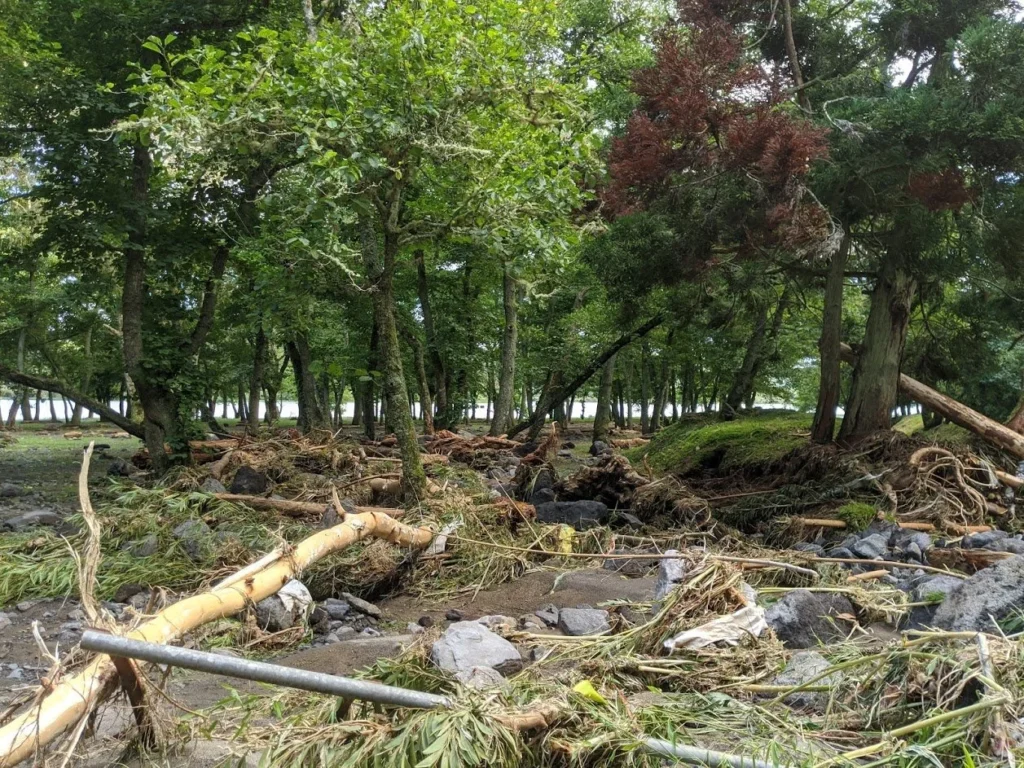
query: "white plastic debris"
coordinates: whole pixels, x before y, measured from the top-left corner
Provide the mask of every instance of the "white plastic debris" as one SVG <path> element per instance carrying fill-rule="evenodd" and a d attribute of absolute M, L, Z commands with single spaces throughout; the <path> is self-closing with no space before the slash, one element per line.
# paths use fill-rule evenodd
<path fill-rule="evenodd" d="M 699 627 L 685 631 L 664 642 L 665 649 L 670 653 L 679 649 L 694 650 L 721 642 L 734 647 L 747 637 L 758 638 L 767 628 L 764 609 L 755 605 L 749 605 L 731 614 L 720 617 Z"/>
<path fill-rule="evenodd" d="M 279 590 L 277 594 L 286 610 L 294 615 L 306 615 L 310 609 L 313 602 L 312 596 L 304 584 L 300 581 L 292 579 Z"/>

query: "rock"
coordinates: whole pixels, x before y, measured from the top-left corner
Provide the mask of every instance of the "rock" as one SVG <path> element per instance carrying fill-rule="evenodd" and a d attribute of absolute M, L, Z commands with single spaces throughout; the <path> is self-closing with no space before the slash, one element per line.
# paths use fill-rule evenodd
<path fill-rule="evenodd" d="M 628 512 L 619 511 L 614 514 L 612 522 L 615 524 L 635 528 L 641 528 L 644 524 L 640 518 Z"/>
<path fill-rule="evenodd" d="M 312 603 L 312 598 L 304 584 L 292 578 L 278 593 L 259 602 L 255 608 L 256 622 L 260 629 L 271 632 L 283 631 L 304 621 Z"/>
<path fill-rule="evenodd" d="M 612 453 L 612 450 L 608 443 L 600 440 L 594 440 L 589 449 L 590 456 L 599 456 Z"/>
<path fill-rule="evenodd" d="M 772 681 L 772 685 L 797 686 L 816 678 L 831 666 L 830 662 L 815 651 L 803 650 L 793 654 L 783 671 Z M 789 695 L 783 700 L 788 706 L 803 710 L 823 710 L 828 700 L 828 693 L 803 691 Z M 814 684 L 835 685 L 841 681 L 841 674 L 832 673 Z"/>
<path fill-rule="evenodd" d="M 511 617 L 502 615 L 487 615 L 476 619 L 476 621 L 492 630 L 503 629 L 514 630 L 517 625 L 516 620 Z"/>
<path fill-rule="evenodd" d="M 445 619 L 452 622 L 458 622 L 463 620 L 464 616 L 463 612 L 459 610 L 455 609 L 448 609 L 445 615 Z"/>
<path fill-rule="evenodd" d="M 382 612 L 380 608 L 369 602 L 355 596 L 346 592 L 341 595 L 350 605 L 356 611 L 375 618 L 381 618 Z"/>
<path fill-rule="evenodd" d="M 994 542 L 984 548 L 989 550 L 1007 552 L 1017 555 L 1024 555 L 1024 541 L 1014 538 L 1007 538 L 1002 540 Z"/>
<path fill-rule="evenodd" d="M 135 596 L 144 592 L 148 593 L 149 588 L 140 584 L 121 584 L 113 596 L 113 602 L 121 604 L 125 604 Z"/>
<path fill-rule="evenodd" d="M 0 613 L 0 632 L 12 626 L 13 622 L 9 615 L 5 613 Z"/>
<path fill-rule="evenodd" d="M 845 596 L 832 593 L 813 593 L 806 590 L 796 590 L 787 594 L 767 609 L 765 616 L 766 621 L 786 647 L 802 649 L 815 647 L 820 643 L 828 643 L 845 637 L 847 633 L 844 628 L 841 619 L 835 619 L 840 614 L 854 614 L 853 606 Z"/>
<path fill-rule="evenodd" d="M 206 477 L 200 486 L 199 491 L 209 494 L 226 493 L 227 489 L 220 480 L 212 477 Z"/>
<path fill-rule="evenodd" d="M 552 654 L 552 649 L 542 646 L 534 646 L 530 651 L 530 661 L 535 662 L 542 661 Z"/>
<path fill-rule="evenodd" d="M 633 576 L 637 577 L 644 576 L 659 564 L 659 560 L 652 558 L 644 558 L 633 557 L 626 559 L 608 559 L 603 562 L 603 569 L 627 576 Z M 656 549 L 639 549 L 617 548 L 611 554 L 627 554 L 631 555 L 656 554 Z"/>
<path fill-rule="evenodd" d="M 18 602 L 16 606 L 17 611 L 24 613 L 32 609 L 36 605 L 37 601 L 33 600 Z"/>
<path fill-rule="evenodd" d="M 888 537 L 882 534 L 872 534 L 859 540 L 851 546 L 851 550 L 856 557 L 864 559 L 884 559 L 888 551 Z"/>
<path fill-rule="evenodd" d="M 921 580 L 912 589 L 910 593 L 911 601 L 917 603 L 930 603 L 926 605 L 920 605 L 912 608 L 907 621 L 907 629 L 920 629 L 934 624 L 934 617 L 939 605 L 951 595 L 958 591 L 964 583 L 964 579 L 951 576 L 938 575 Z"/>
<path fill-rule="evenodd" d="M 212 554 L 213 546 L 213 539 L 212 532 L 208 525 L 202 520 L 189 520 L 173 528 L 172 535 L 190 559 L 197 562 L 207 559 Z"/>
<path fill-rule="evenodd" d="M 263 473 L 258 471 L 247 465 L 242 465 L 236 472 L 230 487 L 230 492 L 234 494 L 256 495 L 264 493 L 268 489 L 269 483 L 267 476 Z"/>
<path fill-rule="evenodd" d="M 115 458 L 107 468 L 107 475 L 117 477 L 128 477 L 135 472 L 135 467 L 129 462 L 122 458 Z"/>
<path fill-rule="evenodd" d="M 685 579 L 687 572 L 686 564 L 682 559 L 674 557 L 672 558 L 660 559 L 654 597 L 656 601 L 662 600 L 677 586 Z M 678 550 L 667 550 L 664 555 L 679 555 Z"/>
<path fill-rule="evenodd" d="M 408 634 L 417 635 L 425 632 L 425 628 L 417 623 L 413 622 L 407 622 L 406 633 Z"/>
<path fill-rule="evenodd" d="M 337 512 L 333 504 L 327 504 L 320 522 L 320 529 L 326 529 L 331 528 L 341 523 L 342 519 Z M 355 502 L 351 498 L 340 499 L 340 504 L 343 510 L 347 514 L 358 514 Z"/>
<path fill-rule="evenodd" d="M 62 522 L 62 517 L 54 511 L 46 509 L 36 509 L 8 519 L 3 523 L 3 527 L 7 528 L 13 532 L 21 531 L 40 526 L 55 526 Z"/>
<path fill-rule="evenodd" d="M 820 556 L 824 554 L 824 547 L 818 544 L 806 542 L 798 542 L 791 547 L 793 550 L 807 553 L 816 556 Z"/>
<path fill-rule="evenodd" d="M 610 630 L 609 615 L 605 610 L 589 608 L 564 608 L 559 611 L 557 627 L 568 636 L 580 636 L 600 634 Z"/>
<path fill-rule="evenodd" d="M 556 626 L 558 622 L 559 609 L 554 604 L 548 604 L 535 611 L 534 615 L 541 619 L 547 626 Z"/>
<path fill-rule="evenodd" d="M 483 666 L 476 666 L 469 669 L 457 671 L 455 677 L 459 682 L 469 688 L 477 690 L 483 690 L 508 685 L 500 673 L 491 667 Z"/>
<path fill-rule="evenodd" d="M 312 630 L 315 635 L 325 635 L 329 633 L 331 629 L 331 619 L 326 610 L 320 606 L 316 606 L 311 611 L 309 617 L 309 624 Z"/>
<path fill-rule="evenodd" d="M 155 534 L 150 534 L 142 538 L 131 541 L 122 546 L 122 550 L 128 551 L 131 556 L 138 558 L 149 557 L 157 553 L 159 546 L 159 537 Z"/>
<path fill-rule="evenodd" d="M 536 509 L 538 522 L 552 524 L 564 524 L 571 525 L 578 530 L 585 530 L 605 524 L 609 519 L 610 515 L 608 507 L 603 503 L 595 501 L 573 501 L 569 502 L 553 502 L 540 504 Z"/>
<path fill-rule="evenodd" d="M 432 645 L 430 657 L 432 662 L 441 669 L 454 673 L 471 670 L 475 667 L 484 667 L 495 668 L 509 662 L 521 662 L 520 654 L 514 645 L 477 622 L 462 621 L 450 625 L 442 636 Z"/>
<path fill-rule="evenodd" d="M 366 627 L 359 631 L 360 636 L 371 637 L 381 637 L 382 635 L 381 631 L 375 628 L 371 627 Z"/>
<path fill-rule="evenodd" d="M 321 605 L 322 609 L 326 612 L 330 619 L 335 621 L 342 620 L 352 610 L 352 606 L 346 601 L 335 598 L 327 598 Z"/>
<path fill-rule="evenodd" d="M 986 548 L 995 543 L 1008 538 L 1008 534 L 1004 531 L 1000 530 L 990 530 L 992 531 L 981 532 L 970 534 L 963 537 L 961 541 L 961 547 L 965 549 L 978 548 Z"/>
<path fill-rule="evenodd" d="M 828 557 L 846 559 L 850 559 L 854 558 L 854 554 L 851 550 L 844 547 L 837 547 L 830 550 L 826 553 Z"/>
<path fill-rule="evenodd" d="M 1014 556 L 979 571 L 963 582 L 960 588 L 949 595 L 938 608 L 934 617 L 934 626 L 953 631 L 999 631 L 997 623 L 1019 611 L 1024 601 L 1024 556 Z"/>
<path fill-rule="evenodd" d="M 11 498 L 23 495 L 24 491 L 20 486 L 13 483 L 5 482 L 0 485 L 0 497 L 7 498 Z"/>
<path fill-rule="evenodd" d="M 343 641 L 351 639 L 358 633 L 353 627 L 343 626 L 332 631 L 331 635 L 335 636 L 338 640 Z"/>
<path fill-rule="evenodd" d="M 558 593 L 566 591 L 579 593 L 595 604 L 612 600 L 626 602 L 650 602 L 654 596 L 655 577 L 626 578 L 602 569 L 586 568 L 563 573 L 556 580 L 551 592 Z"/>
<path fill-rule="evenodd" d="M 424 628 L 428 628 L 434 625 L 434 620 L 431 616 L 427 615 L 422 615 L 417 621 L 418 625 Z"/>
<path fill-rule="evenodd" d="M 556 498 L 553 488 L 543 488 L 533 492 L 529 500 L 532 505 L 536 507 L 545 504 L 554 503 Z"/>
<path fill-rule="evenodd" d="M 557 452 L 557 456 L 560 458 L 564 458 L 568 459 L 573 457 L 573 452 L 569 449 L 562 449 Z"/>
<path fill-rule="evenodd" d="M 533 614 L 525 614 L 520 616 L 517 622 L 517 625 L 519 629 L 527 631 L 544 628 L 544 624 L 539 617 Z"/>
<path fill-rule="evenodd" d="M 920 563 L 924 561 L 925 558 L 924 553 L 916 542 L 912 542 L 904 547 L 904 554 L 908 560 Z"/>

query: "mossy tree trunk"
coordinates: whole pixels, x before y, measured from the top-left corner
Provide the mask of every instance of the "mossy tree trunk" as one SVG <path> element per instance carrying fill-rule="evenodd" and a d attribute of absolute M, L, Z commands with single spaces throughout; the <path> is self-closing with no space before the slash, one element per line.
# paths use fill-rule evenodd
<path fill-rule="evenodd" d="M 615 356 L 613 355 L 602 368 L 598 391 L 592 441 L 607 441 L 612 421 L 612 403 L 615 366 Z"/>
<path fill-rule="evenodd" d="M 501 365 L 498 380 L 498 392 L 495 405 L 494 415 L 489 432 L 493 437 L 503 434 L 511 424 L 510 417 L 514 395 L 515 372 L 518 332 L 518 288 L 510 264 L 506 262 L 503 269 L 503 295 L 504 325 L 501 346 Z"/>
<path fill-rule="evenodd" d="M 840 246 L 832 257 L 825 287 L 821 334 L 819 338 L 820 368 L 820 381 L 811 437 L 812 441 L 823 444 L 831 442 L 835 432 L 836 412 L 841 392 L 840 350 L 842 322 L 844 275 L 850 247 L 849 238 L 845 235 Z"/>

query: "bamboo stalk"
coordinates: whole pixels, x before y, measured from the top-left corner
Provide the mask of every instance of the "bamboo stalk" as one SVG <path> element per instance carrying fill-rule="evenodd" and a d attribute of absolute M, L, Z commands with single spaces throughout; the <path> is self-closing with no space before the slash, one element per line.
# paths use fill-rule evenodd
<path fill-rule="evenodd" d="M 380 538 L 399 545 L 422 549 L 428 545 L 434 535 L 429 529 L 406 526 L 383 514 L 367 513 L 351 516 L 337 526 L 314 534 L 296 545 L 290 557 L 278 559 L 262 571 L 250 575 L 242 581 L 185 599 L 168 607 L 127 635 L 131 639 L 160 643 L 171 642 L 190 630 L 214 620 L 230 616 L 274 594 L 292 578 L 323 557 L 368 537 Z M 30 757 L 93 710 L 113 684 L 116 674 L 109 656 L 99 655 L 75 676 L 66 679 L 36 706 L 13 720 L 0 730 L 0 766 L 10 767 Z"/>
<path fill-rule="evenodd" d="M 884 568 L 875 570 L 859 574 L 849 576 L 846 580 L 847 583 L 853 583 L 874 580 L 887 575 L 890 572 Z"/>
<path fill-rule="evenodd" d="M 1024 488 L 1024 479 L 1015 476 L 1001 470 L 995 469 L 994 473 L 999 481 L 1008 486 L 1014 489 L 1019 489 Z"/>
<path fill-rule="evenodd" d="M 800 523 L 808 527 L 820 527 L 840 529 L 844 529 L 848 526 L 845 521 L 837 519 L 813 518 L 795 517 L 791 519 L 795 522 Z"/>

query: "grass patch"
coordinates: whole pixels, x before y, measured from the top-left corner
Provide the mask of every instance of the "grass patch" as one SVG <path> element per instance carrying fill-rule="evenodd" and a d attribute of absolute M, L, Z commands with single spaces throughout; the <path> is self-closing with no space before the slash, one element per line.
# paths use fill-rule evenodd
<path fill-rule="evenodd" d="M 836 510 L 836 517 L 841 520 L 847 523 L 848 528 L 852 531 L 859 532 L 867 529 L 877 516 L 876 508 L 873 505 L 861 502 L 850 502 L 842 506 Z"/>
<path fill-rule="evenodd" d="M 701 469 L 716 470 L 734 470 L 746 465 L 767 462 L 780 458 L 806 442 L 812 416 L 805 414 L 787 413 L 749 416 L 727 422 L 709 421 L 680 421 L 657 433 L 647 445 L 627 452 L 627 456 L 634 463 L 646 459 L 655 471 L 683 474 Z"/>

